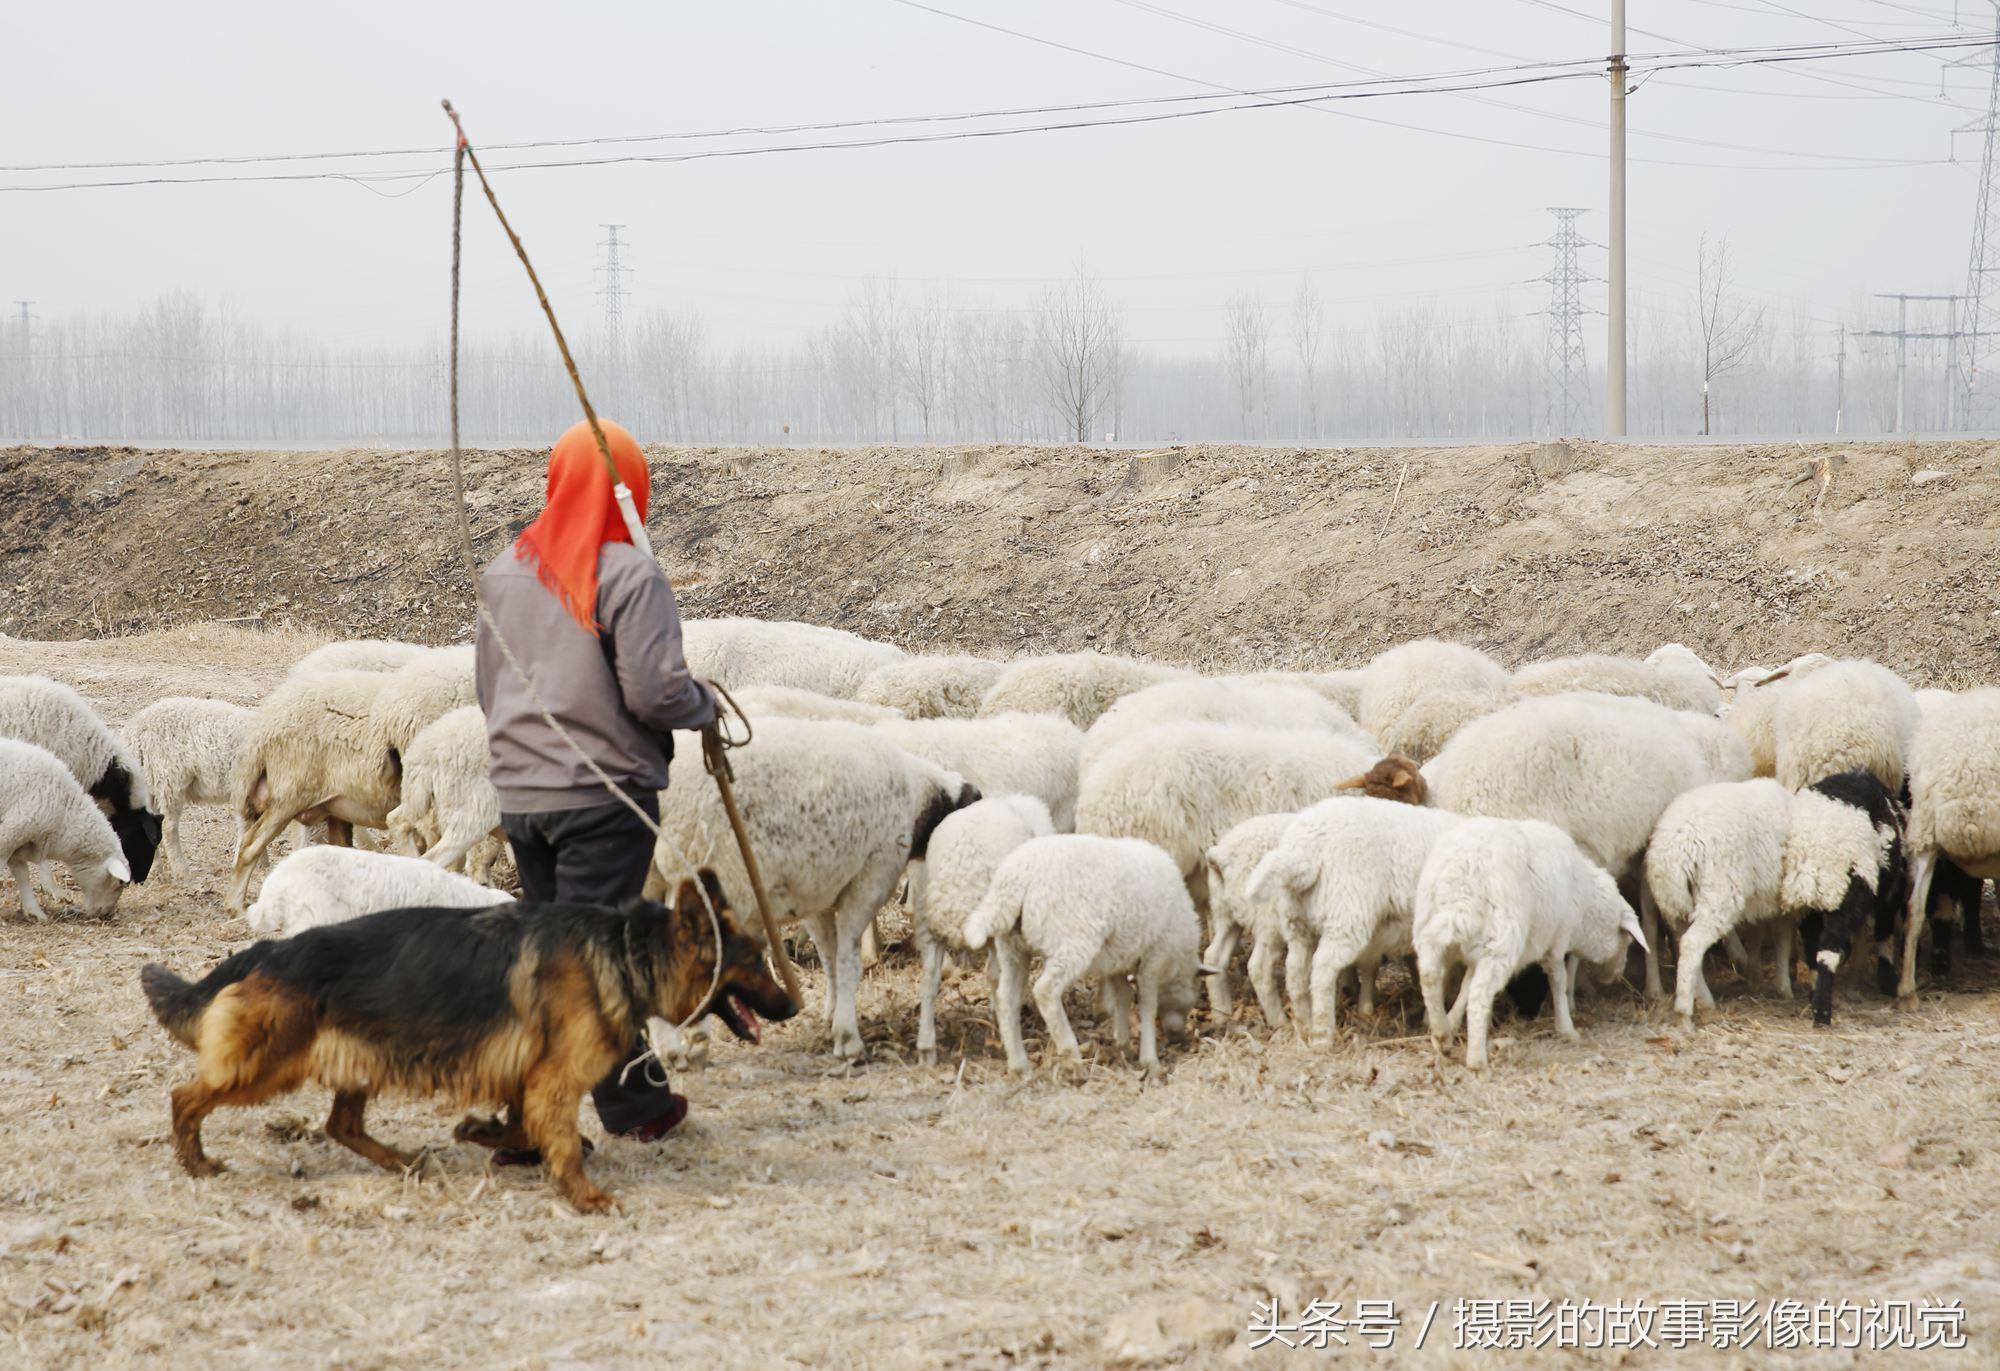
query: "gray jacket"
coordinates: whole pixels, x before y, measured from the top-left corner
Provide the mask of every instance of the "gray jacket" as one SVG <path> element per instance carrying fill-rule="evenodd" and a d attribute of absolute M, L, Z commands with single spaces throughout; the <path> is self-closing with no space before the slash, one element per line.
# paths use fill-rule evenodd
<path fill-rule="evenodd" d="M 603 632 L 596 638 L 583 629 L 538 579 L 533 562 L 518 558 L 510 544 L 485 570 L 481 588 L 493 618 L 549 710 L 614 781 L 637 792 L 665 789 L 672 748 L 669 730 L 700 728 L 714 719 L 714 700 L 686 668 L 676 599 L 662 570 L 631 544 L 607 543 L 599 552 L 596 616 Z M 476 697 L 486 716 L 492 776 L 503 813 L 543 813 L 615 802 L 566 742 L 546 722 L 481 620 L 476 643 Z"/>

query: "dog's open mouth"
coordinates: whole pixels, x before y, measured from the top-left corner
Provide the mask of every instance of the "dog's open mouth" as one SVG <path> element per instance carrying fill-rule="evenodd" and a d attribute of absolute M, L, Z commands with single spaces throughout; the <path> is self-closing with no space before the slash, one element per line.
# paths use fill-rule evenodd
<path fill-rule="evenodd" d="M 755 1011 L 734 993 L 725 991 L 716 1000 L 711 1012 L 723 1021 L 737 1038 L 756 1044 L 761 1042 L 761 1023 Z"/>

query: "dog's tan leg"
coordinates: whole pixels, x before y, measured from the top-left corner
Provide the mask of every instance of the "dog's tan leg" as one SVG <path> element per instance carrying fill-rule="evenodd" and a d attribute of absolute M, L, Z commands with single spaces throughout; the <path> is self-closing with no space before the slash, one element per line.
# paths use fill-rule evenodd
<path fill-rule="evenodd" d="M 381 1167 L 393 1171 L 406 1170 L 416 1161 L 415 1157 L 392 1148 L 371 1137 L 365 1129 L 365 1110 L 368 1094 L 357 1091 L 343 1091 L 335 1093 L 332 1108 L 324 1128 L 327 1137 Z"/>
<path fill-rule="evenodd" d="M 588 1214 L 608 1212 L 617 1204 L 613 1196 L 591 1183 L 582 1168 L 582 1140 L 575 1124 L 583 1089 L 565 1078 L 565 1074 L 552 1064 L 532 1069 L 524 1082 L 522 1121 L 531 1144 L 540 1151 L 556 1188 L 578 1212 Z"/>
<path fill-rule="evenodd" d="M 173 1139 L 177 1158 L 188 1173 L 198 1179 L 223 1172 L 227 1167 L 204 1154 L 200 1136 L 201 1125 L 205 1116 L 223 1101 L 224 1092 L 215 1090 L 197 1079 L 175 1088 L 171 1093 Z"/>
<path fill-rule="evenodd" d="M 507 1103 L 502 1117 L 485 1118 L 469 1115 L 454 1129 L 454 1139 L 497 1150 L 522 1150 L 532 1146 L 523 1125 L 524 1109 L 521 1097 L 517 1095 Z"/>

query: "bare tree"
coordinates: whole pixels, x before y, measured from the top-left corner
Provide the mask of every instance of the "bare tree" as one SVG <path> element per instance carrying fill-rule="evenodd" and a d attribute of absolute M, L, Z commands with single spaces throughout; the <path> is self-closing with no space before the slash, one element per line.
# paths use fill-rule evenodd
<path fill-rule="evenodd" d="M 945 404 L 952 360 L 951 308 L 948 293 L 934 286 L 920 304 L 906 314 L 907 327 L 901 331 L 898 376 L 901 391 L 918 410 L 924 442 L 929 443 L 933 437 L 933 423 Z"/>
<path fill-rule="evenodd" d="M 1309 277 L 1301 276 L 1291 302 L 1291 337 L 1298 365 L 1302 415 L 1305 425 L 1302 437 L 1317 438 L 1319 433 L 1318 392 L 1318 364 L 1324 320 L 1324 307 Z"/>
<path fill-rule="evenodd" d="M 1762 330 L 1762 308 L 1753 308 L 1729 294 L 1730 260 L 1727 235 L 1711 246 L 1705 233 L 1698 241 L 1697 315 L 1702 355 L 1702 434 L 1710 434 L 1710 392 L 1713 381 L 1744 364 Z"/>
<path fill-rule="evenodd" d="M 1226 312 L 1225 359 L 1237 390 L 1240 436 L 1253 437 L 1251 418 L 1253 411 L 1265 403 L 1268 372 L 1268 338 L 1263 304 L 1260 296 L 1248 291 L 1238 291 L 1230 297 Z"/>
<path fill-rule="evenodd" d="M 1121 342 L 1118 312 L 1103 290 L 1102 283 L 1079 262 L 1073 277 L 1045 292 L 1036 320 L 1038 364 L 1046 398 L 1067 433 L 1080 443 L 1087 440 L 1093 423 L 1111 397 L 1116 378 Z"/>

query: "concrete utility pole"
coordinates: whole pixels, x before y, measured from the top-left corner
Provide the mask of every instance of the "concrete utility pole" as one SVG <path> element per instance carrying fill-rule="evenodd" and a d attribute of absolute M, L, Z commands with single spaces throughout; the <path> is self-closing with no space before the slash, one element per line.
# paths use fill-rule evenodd
<path fill-rule="evenodd" d="M 1610 65 L 1609 160 L 1610 168 L 1606 364 L 1606 433 L 1610 438 L 1623 438 L 1627 431 L 1626 224 L 1626 119 L 1625 0 L 1612 0 Z"/>
<path fill-rule="evenodd" d="M 1839 325 L 1837 330 L 1836 377 L 1836 410 L 1834 418 L 1833 431 L 1836 436 L 1843 432 L 1844 414 L 1844 387 L 1846 348 L 1845 343 L 1846 330 L 1844 325 Z"/>
<path fill-rule="evenodd" d="M 1898 326 L 1893 330 L 1866 330 L 1862 336 L 1895 338 L 1896 342 L 1897 388 L 1894 432 L 1901 435 L 1905 430 L 1907 385 L 1907 344 L 1909 340 L 1944 340 L 1947 344 L 1947 385 L 1946 428 L 1952 427 L 1954 422 L 1952 399 L 1953 379 L 1957 371 L 1957 342 L 1962 335 L 1957 325 L 1957 302 L 1967 297 L 1955 294 L 1878 293 L 1876 298 L 1897 300 L 1898 306 Z M 1907 325 L 1907 306 L 1911 300 L 1948 303 L 1949 323 L 1947 331 L 1911 331 Z"/>
<path fill-rule="evenodd" d="M 20 333 L 19 351 L 23 362 L 19 372 L 24 378 L 23 394 L 25 395 L 28 430 L 22 437 L 30 437 L 38 426 L 37 397 L 31 368 L 33 363 L 32 324 L 36 316 L 32 312 L 33 300 L 16 300 Z"/>

